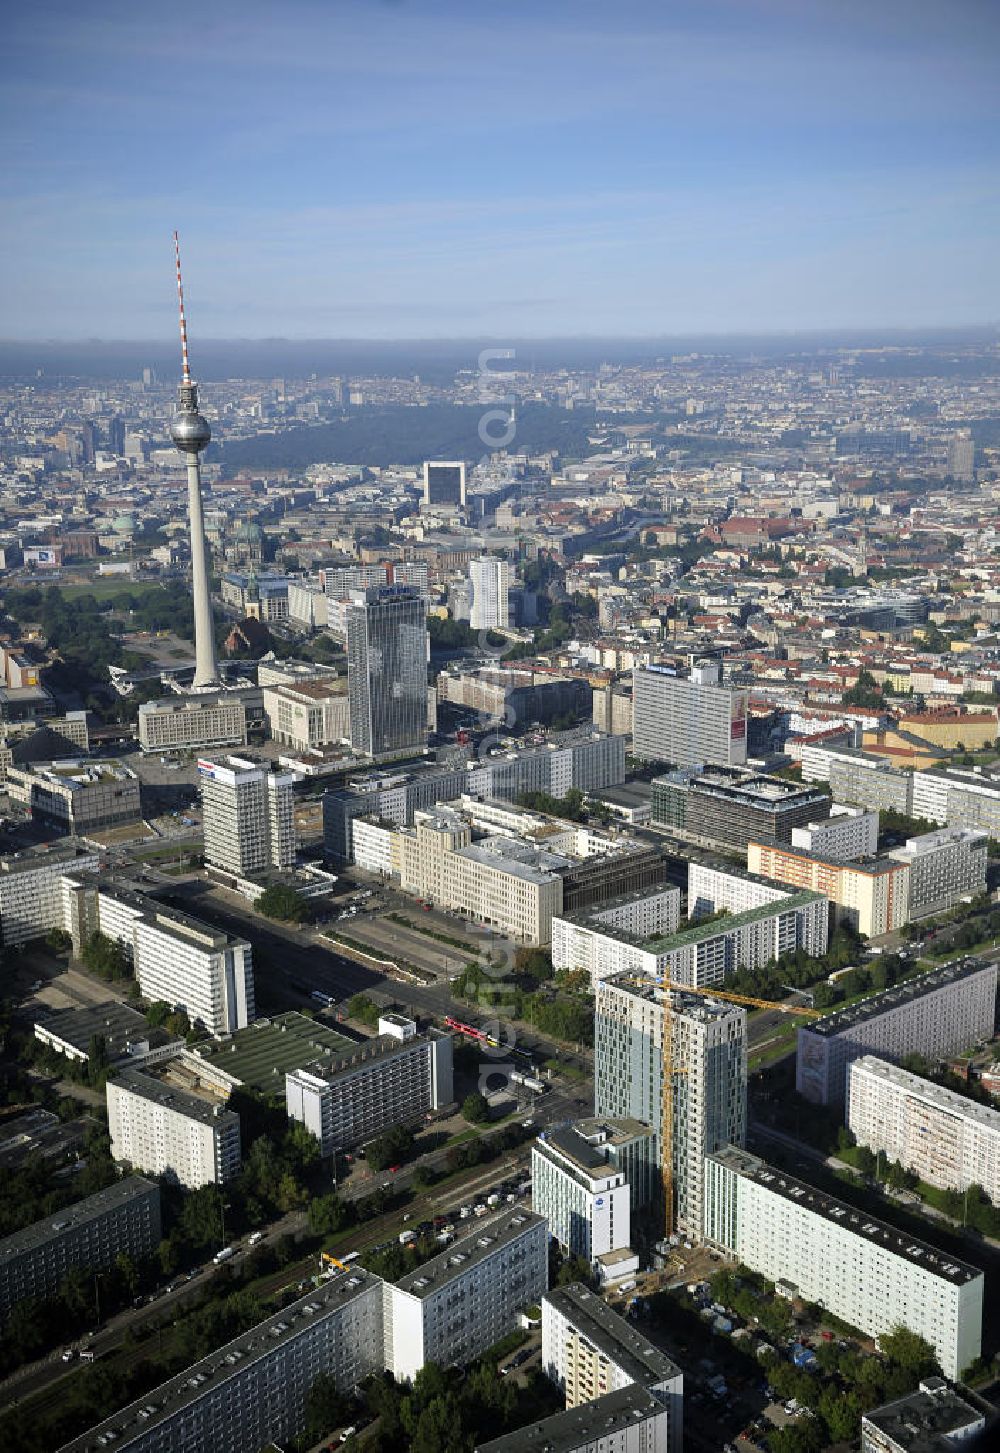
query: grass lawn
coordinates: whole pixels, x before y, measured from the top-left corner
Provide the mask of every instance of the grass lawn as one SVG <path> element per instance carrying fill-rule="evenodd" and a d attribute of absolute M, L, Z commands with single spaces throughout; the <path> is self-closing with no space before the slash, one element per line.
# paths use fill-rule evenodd
<path fill-rule="evenodd" d="M 70 600 L 89 595 L 99 600 L 112 599 L 121 595 L 146 593 L 164 589 L 160 582 L 107 579 L 97 579 L 91 584 L 70 585 L 62 586 L 54 582 L 64 595 Z"/>

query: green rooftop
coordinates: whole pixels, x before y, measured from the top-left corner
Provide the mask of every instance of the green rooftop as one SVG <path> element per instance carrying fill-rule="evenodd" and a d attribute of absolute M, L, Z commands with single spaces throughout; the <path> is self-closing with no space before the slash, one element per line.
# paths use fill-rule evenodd
<path fill-rule="evenodd" d="M 269 1018 L 261 1019 L 210 1046 L 198 1046 L 197 1053 L 208 1063 L 224 1071 L 252 1089 L 262 1092 L 284 1094 L 285 1073 L 308 1066 L 324 1065 L 357 1048 L 357 1041 L 296 1011 L 289 1011 Z"/>
<path fill-rule="evenodd" d="M 653 938 L 643 943 L 643 949 L 654 954 L 660 954 L 730 933 L 746 925 L 772 916 L 778 912 L 801 908 L 819 900 L 825 901 L 825 895 L 812 890 L 803 890 L 737 914 L 730 914 L 722 918 L 715 918 L 704 924 L 695 923 L 690 927 L 660 938 Z"/>

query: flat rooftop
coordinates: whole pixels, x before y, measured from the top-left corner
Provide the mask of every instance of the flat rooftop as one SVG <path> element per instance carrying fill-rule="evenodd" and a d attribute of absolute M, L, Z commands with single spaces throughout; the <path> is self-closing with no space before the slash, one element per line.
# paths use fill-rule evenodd
<path fill-rule="evenodd" d="M 553 1414 L 541 1422 L 528 1425 L 487 1443 L 477 1445 L 476 1453 L 578 1453 L 579 1449 L 595 1447 L 603 1440 L 620 1434 L 624 1440 L 629 1430 L 642 1420 L 663 1412 L 668 1405 L 661 1395 L 634 1385 L 622 1390 L 608 1393 L 593 1401 Z"/>
<path fill-rule="evenodd" d="M 271 1091 L 284 1096 L 286 1073 L 308 1067 L 317 1071 L 339 1064 L 345 1055 L 352 1055 L 361 1047 L 357 1041 L 297 1011 L 289 1011 L 269 1018 L 258 1019 L 247 1027 L 210 1045 L 195 1045 L 192 1052 L 238 1081 L 264 1093 Z"/>
<path fill-rule="evenodd" d="M 983 1272 L 874 1218 L 861 1209 L 841 1201 L 771 1165 L 746 1151 L 728 1146 L 707 1158 L 726 1166 L 745 1178 L 764 1186 L 773 1193 L 880 1246 L 884 1250 L 903 1259 L 959 1287 L 982 1276 Z"/>
<path fill-rule="evenodd" d="M 545 1300 L 566 1317 L 595 1348 L 618 1365 L 634 1383 L 644 1386 L 663 1382 L 681 1375 L 681 1369 L 636 1328 L 606 1304 L 602 1298 L 579 1282 L 546 1292 Z"/>
<path fill-rule="evenodd" d="M 962 1441 L 957 1435 L 967 1436 L 985 1425 L 984 1413 L 968 1402 L 940 1378 L 930 1378 L 922 1382 L 919 1389 L 902 1398 L 864 1413 L 864 1420 L 909 1453 L 939 1453 L 945 1443 Z"/>
<path fill-rule="evenodd" d="M 157 1183 L 139 1176 L 131 1176 L 40 1220 L 0 1240 L 0 1261 L 40 1248 L 49 1242 L 57 1240 L 71 1228 L 79 1227 L 104 1216 L 151 1192 L 159 1193 Z"/>
<path fill-rule="evenodd" d="M 649 1002 L 660 1004 L 669 993 L 673 1014 L 701 1022 L 708 1022 L 746 1011 L 744 1006 L 712 998 L 710 994 L 703 995 L 686 993 L 682 990 L 665 990 L 653 979 L 642 983 L 631 973 L 623 973 L 600 980 L 597 991 L 598 997 L 602 988 L 607 986 Z"/>
<path fill-rule="evenodd" d="M 696 923 L 671 935 L 646 941 L 642 946 L 650 952 L 658 954 L 725 935 L 746 925 L 764 920 L 777 914 L 806 907 L 818 901 L 826 902 L 825 895 L 811 890 L 802 890 L 736 914 L 728 914 L 721 918 L 713 918 L 710 922 Z"/>
<path fill-rule="evenodd" d="M 232 1111 L 225 1108 L 226 1100 L 219 1088 L 212 1089 L 203 1083 L 195 1093 L 195 1079 L 186 1077 L 185 1088 L 171 1080 L 169 1072 L 170 1061 L 165 1061 L 142 1070 L 129 1067 L 115 1070 L 109 1077 L 109 1083 L 117 1084 L 129 1092 L 204 1125 L 220 1125 L 238 1121 L 238 1116 Z"/>
<path fill-rule="evenodd" d="M 92 863 L 97 861 L 98 855 L 96 851 L 88 850 L 75 846 L 61 846 L 32 848 L 20 853 L 0 856 L 0 873 L 11 876 L 23 873 L 33 872 L 45 868 L 57 869 L 66 872 L 71 872 L 76 864 L 82 859 Z"/>
<path fill-rule="evenodd" d="M 504 1246 L 514 1241 L 535 1227 L 547 1225 L 544 1218 L 531 1212 L 521 1210 L 503 1212 L 491 1218 L 485 1218 L 465 1236 L 458 1239 L 447 1249 L 404 1276 L 396 1284 L 399 1289 L 421 1299 L 431 1296 L 493 1255 Z"/>
<path fill-rule="evenodd" d="M 813 1021 L 802 1027 L 809 1033 L 831 1038 L 848 1030 L 855 1026 L 911 1003 L 926 995 L 943 990 L 981 973 L 991 973 L 996 980 L 997 962 L 983 959 L 966 959 L 939 968 L 868 997 L 855 1004 Z"/>
<path fill-rule="evenodd" d="M 35 1026 L 81 1053 L 88 1055 L 92 1036 L 101 1034 L 105 1041 L 109 1056 L 112 1060 L 127 1054 L 129 1044 L 139 1040 L 166 1042 L 164 1032 L 151 1030 L 144 1016 L 129 1006 L 113 1000 L 91 1006 L 47 1011 L 35 1019 Z"/>
<path fill-rule="evenodd" d="M 97 1453 L 114 1442 L 126 1443 L 138 1438 L 224 1384 L 226 1380 L 256 1362 L 273 1356 L 281 1346 L 294 1340 L 324 1314 L 331 1314 L 381 1283 L 362 1268 L 352 1268 L 350 1276 L 337 1276 L 194 1364 L 63 1446 L 59 1453 Z"/>
<path fill-rule="evenodd" d="M 904 1069 L 899 1065 L 869 1055 L 853 1061 L 851 1072 L 857 1067 L 948 1114 L 974 1123 L 1000 1137 L 1000 1110 L 974 1100 Z"/>

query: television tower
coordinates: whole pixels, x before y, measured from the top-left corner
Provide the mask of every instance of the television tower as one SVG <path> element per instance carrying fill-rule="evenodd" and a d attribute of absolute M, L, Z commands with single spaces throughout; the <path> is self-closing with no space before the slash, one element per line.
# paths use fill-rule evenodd
<path fill-rule="evenodd" d="M 174 235 L 182 360 L 182 379 L 179 389 L 178 409 L 171 420 L 170 431 L 174 444 L 186 458 L 192 567 L 196 663 L 193 690 L 210 689 L 221 684 L 215 647 L 201 488 L 199 455 L 211 440 L 210 426 L 198 409 L 197 385 L 192 381 L 190 373 L 178 235 L 175 230 Z"/>

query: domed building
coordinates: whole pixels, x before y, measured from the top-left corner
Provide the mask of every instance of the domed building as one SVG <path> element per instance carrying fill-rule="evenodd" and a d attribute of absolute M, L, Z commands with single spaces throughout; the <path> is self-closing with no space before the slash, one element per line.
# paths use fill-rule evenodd
<path fill-rule="evenodd" d="M 233 530 L 227 555 L 237 567 L 251 568 L 261 564 L 263 555 L 263 530 L 257 522 L 250 518 L 239 522 Z"/>

